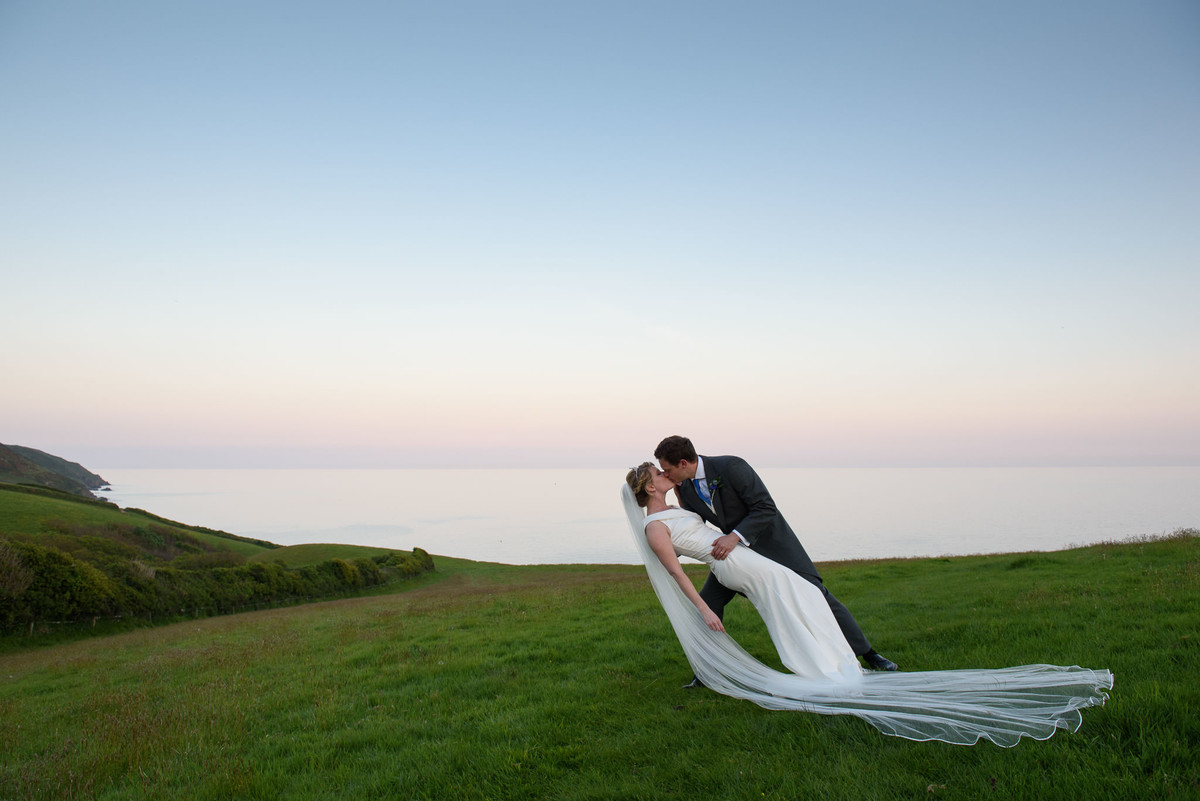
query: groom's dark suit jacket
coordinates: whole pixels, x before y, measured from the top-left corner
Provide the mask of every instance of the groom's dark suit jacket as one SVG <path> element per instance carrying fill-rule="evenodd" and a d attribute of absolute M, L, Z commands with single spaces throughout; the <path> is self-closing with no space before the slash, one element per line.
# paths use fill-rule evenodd
<path fill-rule="evenodd" d="M 713 501 L 712 510 L 698 494 L 693 481 L 687 480 L 678 486 L 678 495 L 682 507 L 696 513 L 728 535 L 736 529 L 755 551 L 801 575 L 821 590 L 847 640 L 856 654 L 863 654 L 872 649 L 850 611 L 827 590 L 816 568 L 795 534 L 779 511 L 761 479 L 745 460 L 735 456 L 701 456 L 705 471 L 705 481 Z M 720 618 L 725 606 L 737 593 L 720 584 L 711 572 L 699 594 Z"/>
<path fill-rule="evenodd" d="M 736 456 L 701 456 L 705 470 L 705 483 L 709 487 L 715 512 L 700 498 L 691 479 L 679 485 L 680 502 L 683 507 L 698 514 L 726 534 L 736 529 L 755 551 L 799 573 L 820 579 L 819 573 L 795 534 L 779 511 L 763 482 L 746 461 Z"/>

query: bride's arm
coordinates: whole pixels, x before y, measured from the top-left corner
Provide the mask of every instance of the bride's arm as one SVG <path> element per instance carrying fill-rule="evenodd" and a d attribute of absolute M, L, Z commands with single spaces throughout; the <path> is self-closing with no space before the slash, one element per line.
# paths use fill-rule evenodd
<path fill-rule="evenodd" d="M 666 525 L 660 521 L 653 521 L 646 528 L 647 539 L 653 551 L 671 576 L 675 579 L 688 599 L 699 610 L 706 626 L 714 631 L 723 632 L 725 630 L 721 621 L 700 596 L 694 585 L 684 572 L 672 545 L 670 539 L 669 531 Z"/>

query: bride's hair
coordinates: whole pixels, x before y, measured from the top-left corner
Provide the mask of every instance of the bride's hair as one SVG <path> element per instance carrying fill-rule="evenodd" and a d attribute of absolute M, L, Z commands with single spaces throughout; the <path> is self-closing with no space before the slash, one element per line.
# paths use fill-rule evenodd
<path fill-rule="evenodd" d="M 647 461 L 634 468 L 630 469 L 625 480 L 633 493 L 638 506 L 645 507 L 648 501 L 648 494 L 646 488 L 650 483 L 652 478 L 651 469 L 651 463 Z"/>

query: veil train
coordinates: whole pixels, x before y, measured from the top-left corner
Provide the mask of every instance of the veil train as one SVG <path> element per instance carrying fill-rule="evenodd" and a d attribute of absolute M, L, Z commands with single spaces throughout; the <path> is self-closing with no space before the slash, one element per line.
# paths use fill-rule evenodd
<path fill-rule="evenodd" d="M 655 592 L 697 677 L 711 690 L 774 710 L 795 710 L 830 715 L 852 715 L 863 719 L 884 733 L 918 741 L 936 740 L 969 746 L 984 738 L 1004 748 L 1016 745 L 1023 736 L 1043 740 L 1063 728 L 1075 731 L 1082 725 L 1080 709 L 1104 704 L 1114 681 L 1110 671 L 1036 664 L 1007 668 L 909 672 L 867 672 L 847 680 L 813 679 L 774 670 L 750 655 L 727 634 L 707 629 L 700 615 L 651 550 L 643 530 L 644 515 L 628 486 L 622 486 L 622 499 L 633 535 Z"/>

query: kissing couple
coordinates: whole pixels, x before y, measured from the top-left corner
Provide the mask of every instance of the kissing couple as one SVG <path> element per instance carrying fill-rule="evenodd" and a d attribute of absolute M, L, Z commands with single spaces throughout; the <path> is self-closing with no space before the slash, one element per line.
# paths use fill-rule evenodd
<path fill-rule="evenodd" d="M 622 495 L 629 522 L 652 584 L 695 674 L 691 687 L 702 686 L 773 709 L 858 716 L 888 735 L 969 745 L 985 738 L 1001 746 L 1013 746 L 1024 736 L 1045 740 L 1060 728 L 1079 729 L 1082 708 L 1104 704 L 1114 679 L 1109 671 L 1038 664 L 1007 668 L 904 672 L 873 649 L 849 610 L 825 588 L 819 573 L 758 476 L 746 461 L 734 456 L 699 456 L 688 438 L 671 435 L 654 450 L 658 467 L 647 461 L 628 471 Z M 723 608 L 737 593 L 746 596 L 762 617 L 781 661 L 790 673 L 773 670 L 744 651 L 724 630 Z M 710 574 L 699 593 L 682 569 L 679 555 L 708 564 Z M 680 506 L 668 503 L 673 492 Z"/>

